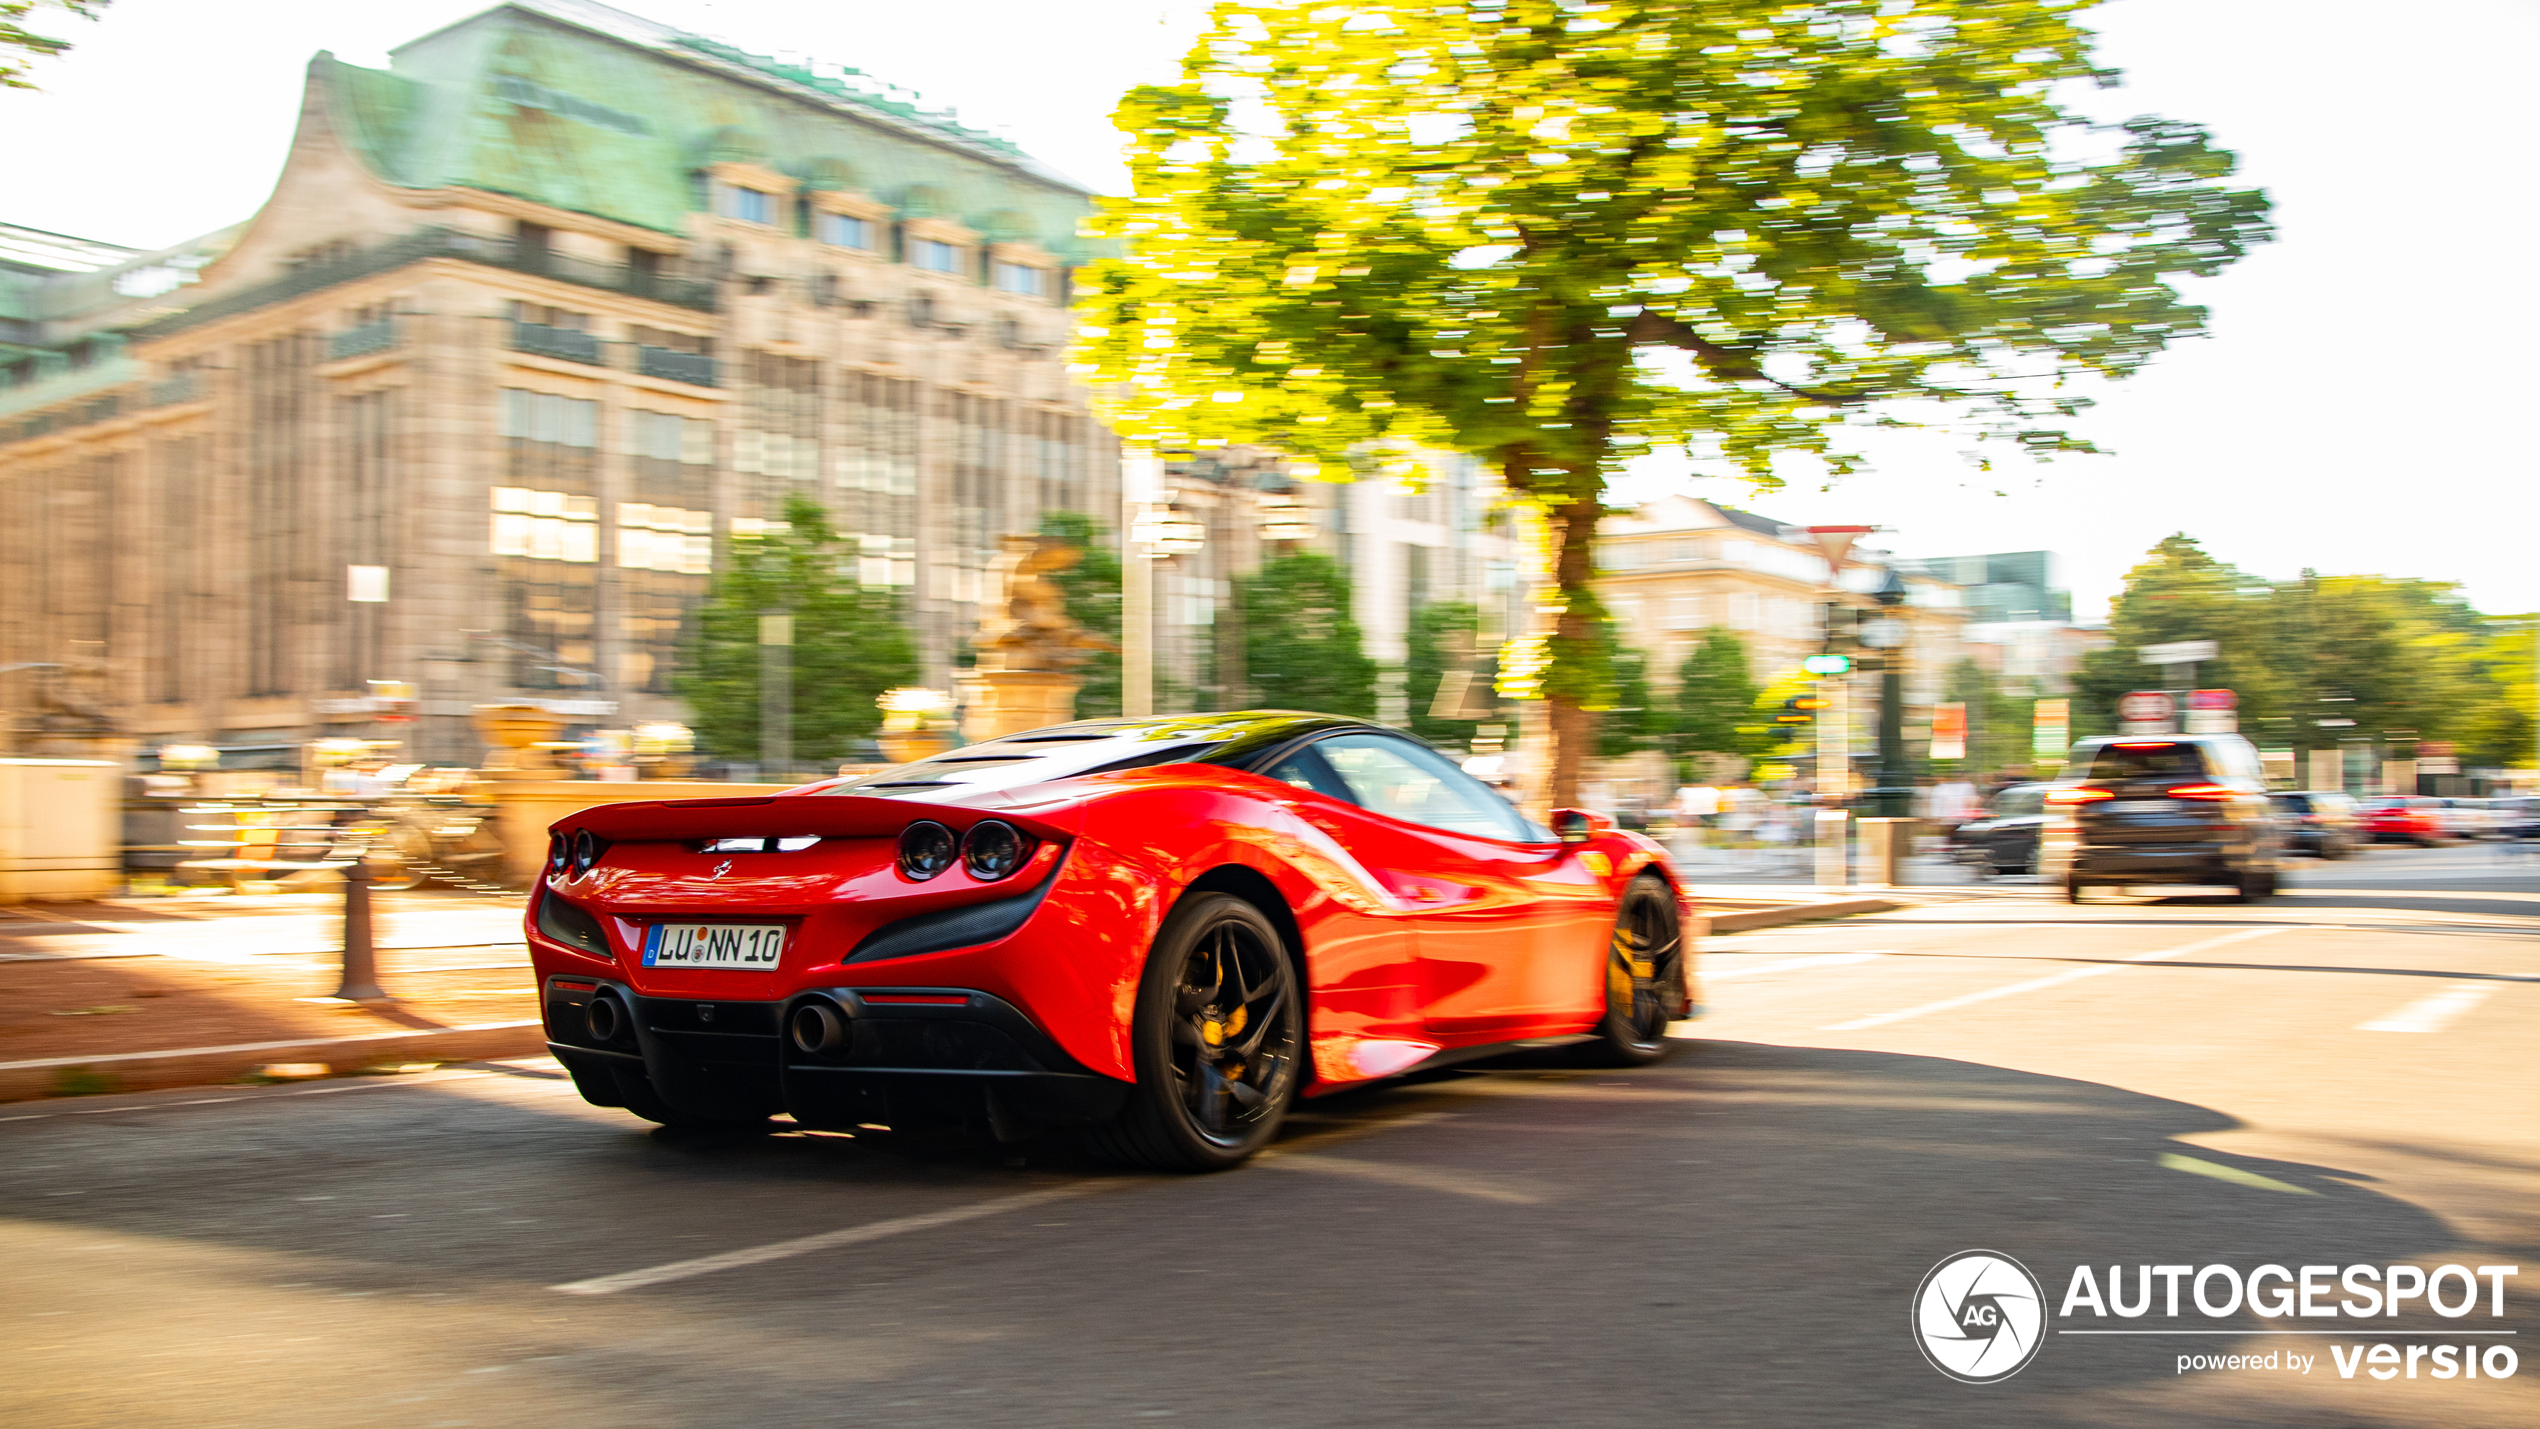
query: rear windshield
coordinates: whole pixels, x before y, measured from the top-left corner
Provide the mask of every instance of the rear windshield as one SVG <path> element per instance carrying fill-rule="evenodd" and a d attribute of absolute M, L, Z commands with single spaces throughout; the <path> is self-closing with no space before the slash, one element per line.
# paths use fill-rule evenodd
<path fill-rule="evenodd" d="M 2173 777 L 2202 779 L 2208 776 L 2197 745 L 2164 741 L 2121 741 L 2099 747 L 2084 778 L 2092 782 Z"/>
<path fill-rule="evenodd" d="M 2281 794 L 2274 796 L 2277 803 L 2289 810 L 2296 812 L 2311 812 L 2313 807 L 2311 797 L 2301 794 Z"/>
<path fill-rule="evenodd" d="M 1211 731 L 1160 731 L 1148 728 L 1121 735 L 1042 735 L 965 747 L 924 760 L 885 769 L 819 790 L 820 795 L 906 797 L 940 800 L 971 792 L 1003 789 L 1095 773 L 1204 759 L 1226 741 L 1192 735 Z"/>

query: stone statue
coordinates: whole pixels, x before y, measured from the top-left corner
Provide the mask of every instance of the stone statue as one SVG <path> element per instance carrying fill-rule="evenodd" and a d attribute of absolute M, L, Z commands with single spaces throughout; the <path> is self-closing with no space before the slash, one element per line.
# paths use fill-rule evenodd
<path fill-rule="evenodd" d="M 1081 665 L 1092 651 L 1118 649 L 1113 642 L 1082 629 L 1067 613 L 1065 593 L 1050 577 L 1079 563 L 1083 551 L 1058 538 L 1045 536 L 1007 536 L 995 567 L 1003 600 L 983 614 L 978 646 L 981 670 L 1064 672 Z"/>
<path fill-rule="evenodd" d="M 1093 651 L 1117 649 L 1115 643 L 1084 630 L 1067 614 L 1065 593 L 1050 577 L 1077 564 L 1083 551 L 1053 536 L 1007 536 L 996 565 L 1001 598 L 984 609 L 977 642 L 978 666 L 965 680 L 963 734 L 969 741 L 978 742 L 1070 721 L 1081 681 L 1073 672 Z"/>

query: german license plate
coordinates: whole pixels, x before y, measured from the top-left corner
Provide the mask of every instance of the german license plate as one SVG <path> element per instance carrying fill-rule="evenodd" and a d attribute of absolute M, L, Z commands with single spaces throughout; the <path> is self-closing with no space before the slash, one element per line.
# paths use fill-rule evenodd
<path fill-rule="evenodd" d="M 2152 799 L 2150 800 L 2122 800 L 2113 802 L 2108 806 L 2112 811 L 2138 813 L 2163 811 L 2172 807 L 2168 800 Z"/>
<path fill-rule="evenodd" d="M 781 925 L 667 923 L 651 925 L 646 933 L 642 956 L 643 966 L 772 971 L 778 966 L 786 929 Z"/>

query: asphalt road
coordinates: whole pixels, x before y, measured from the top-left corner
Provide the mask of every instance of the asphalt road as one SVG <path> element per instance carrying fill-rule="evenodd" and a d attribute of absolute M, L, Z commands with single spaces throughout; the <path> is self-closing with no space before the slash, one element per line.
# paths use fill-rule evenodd
<path fill-rule="evenodd" d="M 881 1145 L 840 1136 L 684 1137 L 581 1103 L 550 1065 L 533 1062 L 396 1079 L 0 1107 L 0 1422 L 15 1426 L 1107 1425 L 1169 1420 L 1246 1425 L 2530 1425 L 2540 1420 L 2540 1364 L 2503 1380 L 2341 1377 L 2322 1347 L 2476 1332 L 2479 1344 L 2529 1345 L 2540 1328 L 2540 1102 L 2532 1047 L 2540 1025 L 2540 862 L 2445 848 L 2303 867 L 2291 892 L 2263 906 L 2184 900 L 2071 906 L 2016 886 L 1846 922 L 1712 940 L 1703 953 L 1709 1011 L 1662 1066 L 1620 1073 L 1514 1061 L 1309 1104 L 1272 1155 L 1209 1179 L 1110 1175 L 1056 1152 Z M 1942 1257 L 1980 1246 L 2018 1258 L 2059 1301 L 2075 1265 L 2517 1264 L 2498 1319 L 2407 1315 L 2305 1340 L 2240 1311 L 2203 1338 L 2047 1336 L 2026 1370 L 1994 1385 L 1958 1384 L 1924 1363 L 1907 1316 L 1919 1280 Z M 2307 1355 L 2313 1367 L 2176 1372 L 2189 1352 Z"/>

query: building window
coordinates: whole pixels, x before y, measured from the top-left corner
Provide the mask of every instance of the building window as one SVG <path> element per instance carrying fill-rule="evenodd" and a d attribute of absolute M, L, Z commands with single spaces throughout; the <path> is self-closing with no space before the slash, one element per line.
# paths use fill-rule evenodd
<path fill-rule="evenodd" d="M 1035 297 L 1047 296 L 1047 275 L 1043 269 L 1030 265 L 998 261 L 994 267 L 994 286 L 1002 291 Z"/>
<path fill-rule="evenodd" d="M 958 257 L 955 245 L 935 239 L 918 238 L 912 240 L 909 246 L 909 260 L 912 266 L 929 271 L 953 273 L 958 271 Z"/>
<path fill-rule="evenodd" d="M 588 564 L 597 560 L 597 511 L 595 498 L 520 487 L 492 487 L 492 555 Z"/>
<path fill-rule="evenodd" d="M 724 216 L 747 222 L 764 225 L 772 224 L 775 204 L 773 195 L 761 190 L 744 186 L 727 184 L 718 187 L 723 200 L 721 211 Z"/>
<path fill-rule="evenodd" d="M 873 248 L 873 224 L 869 219 L 834 213 L 822 213 L 817 216 L 816 236 L 820 242 L 837 247 L 869 251 Z"/>
<path fill-rule="evenodd" d="M 1702 598 L 1698 595 L 1677 595 L 1670 599 L 1668 623 L 1671 629 L 1683 630 L 1699 628 L 1702 624 Z"/>

